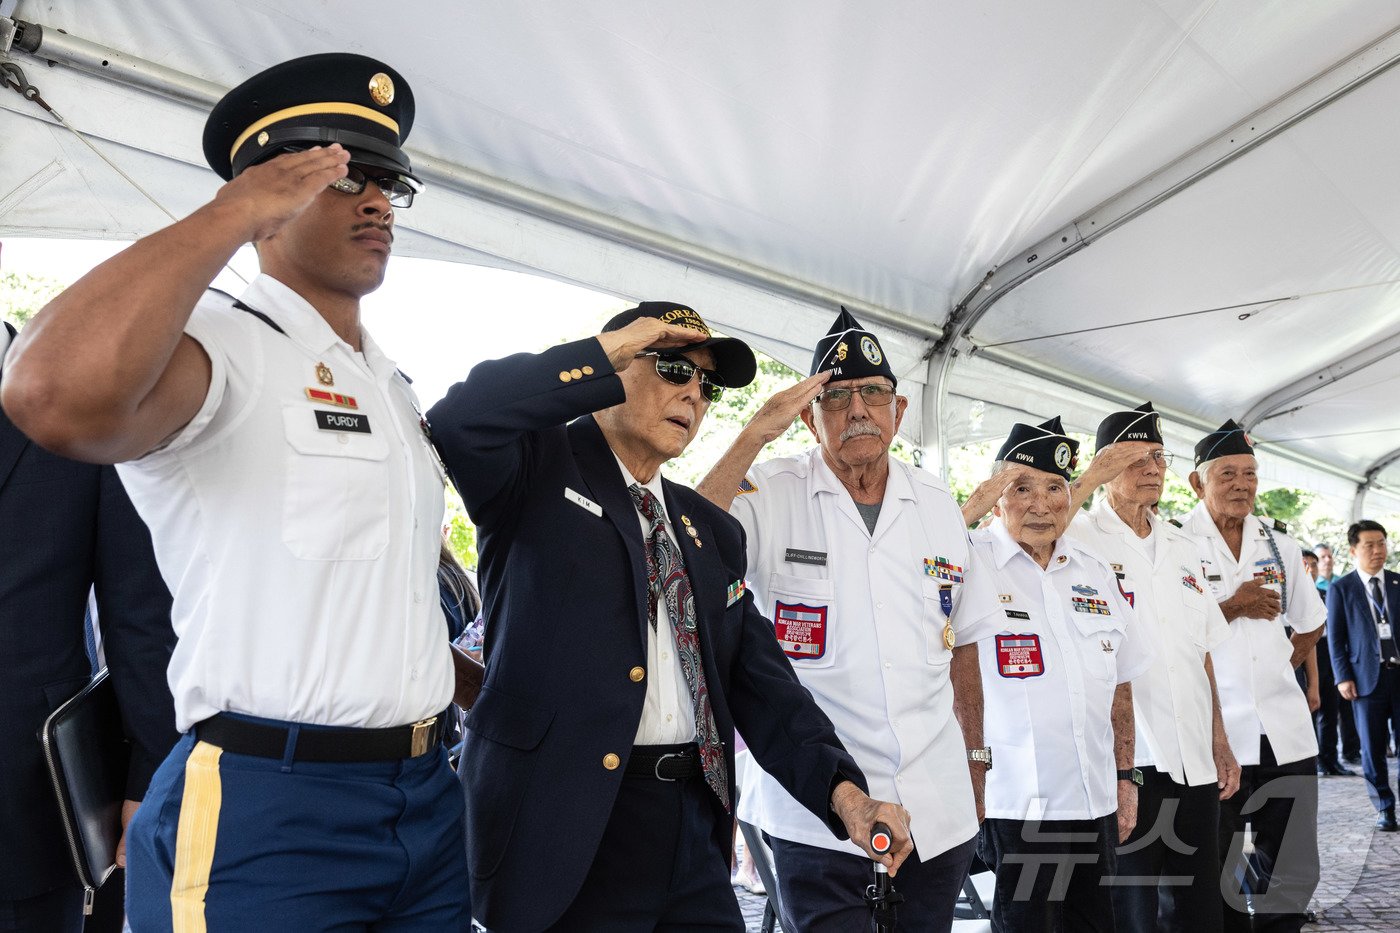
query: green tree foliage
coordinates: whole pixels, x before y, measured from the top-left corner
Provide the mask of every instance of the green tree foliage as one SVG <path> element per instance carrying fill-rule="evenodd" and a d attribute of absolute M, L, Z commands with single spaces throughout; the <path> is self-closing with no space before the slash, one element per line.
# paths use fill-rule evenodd
<path fill-rule="evenodd" d="M 10 320 L 18 329 L 64 288 L 63 283 L 53 279 L 12 272 L 0 273 L 0 317 Z"/>

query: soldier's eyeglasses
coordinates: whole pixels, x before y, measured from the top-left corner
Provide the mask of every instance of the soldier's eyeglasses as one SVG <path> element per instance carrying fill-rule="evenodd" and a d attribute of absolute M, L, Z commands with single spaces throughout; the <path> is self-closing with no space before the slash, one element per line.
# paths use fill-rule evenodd
<path fill-rule="evenodd" d="M 850 407 L 854 393 L 858 392 L 864 404 L 870 407 L 882 407 L 891 404 L 895 395 L 895 388 L 882 384 L 867 384 L 856 389 L 846 388 L 827 389 L 817 396 L 817 402 L 822 410 L 831 412 L 844 410 Z"/>
<path fill-rule="evenodd" d="M 718 401 L 722 396 L 724 387 L 716 378 L 716 373 L 701 368 L 683 356 L 664 354 L 654 350 L 637 354 L 637 358 L 653 357 L 657 374 L 667 382 L 677 386 L 687 386 L 698 372 L 702 396 L 710 403 Z"/>
<path fill-rule="evenodd" d="M 352 195 L 362 194 L 371 182 L 378 188 L 394 209 L 405 209 L 411 207 L 416 192 L 414 187 L 402 177 L 392 174 L 370 174 L 354 162 L 347 164 L 347 175 L 331 183 L 329 188 Z"/>

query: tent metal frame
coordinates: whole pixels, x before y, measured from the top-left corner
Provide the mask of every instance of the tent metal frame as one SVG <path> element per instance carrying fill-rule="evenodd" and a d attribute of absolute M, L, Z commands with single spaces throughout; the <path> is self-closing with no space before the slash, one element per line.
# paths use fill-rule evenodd
<path fill-rule="evenodd" d="M 1136 401 L 1126 392 L 1002 348 L 977 348 L 970 332 L 1006 294 L 1400 63 L 1400 31 L 1397 27 L 1231 127 L 1106 200 L 1086 214 L 988 272 L 951 311 L 942 326 L 835 291 L 530 188 L 409 149 L 411 157 L 423 178 L 452 192 L 507 207 L 564 227 L 718 275 L 825 311 L 838 303 L 873 321 L 931 341 L 924 394 L 924 437 L 936 437 L 945 476 L 949 458 L 943 418 L 951 373 L 960 354 L 978 355 L 1053 383 L 1121 404 Z M 14 8 L 14 0 L 0 0 L 0 35 L 14 47 L 0 50 L 0 56 L 17 52 L 206 110 L 227 90 L 217 84 L 62 31 L 2 15 Z M 1289 403 L 1366 365 L 1356 362 L 1362 355 L 1371 362 L 1382 355 L 1378 346 L 1279 388 L 1251 408 L 1245 423 L 1256 422 Z M 1270 452 L 1307 468 L 1357 483 L 1356 508 L 1380 471 L 1400 459 L 1400 451 L 1381 460 L 1364 476 L 1303 453 L 1266 443 Z M 1161 412 L 1175 422 L 1209 432 L 1215 425 L 1188 413 L 1162 408 Z M 1400 346 L 1400 334 L 1383 342 L 1385 347 Z"/>

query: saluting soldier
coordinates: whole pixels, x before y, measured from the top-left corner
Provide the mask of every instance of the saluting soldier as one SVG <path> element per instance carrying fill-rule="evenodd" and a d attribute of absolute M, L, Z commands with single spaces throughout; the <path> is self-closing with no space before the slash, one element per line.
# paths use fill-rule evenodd
<path fill-rule="evenodd" d="M 1311 655 L 1324 630 L 1326 612 L 1303 565 L 1300 547 L 1287 535 L 1285 525 L 1253 515 L 1259 480 L 1253 441 L 1239 425 L 1231 419 L 1196 443 L 1191 485 L 1200 500 L 1181 527 L 1197 540 L 1207 585 L 1229 624 L 1230 637 L 1212 651 L 1223 718 L 1230 745 L 1242 768 L 1239 791 L 1222 801 L 1220 828 L 1224 878 L 1233 878 L 1248 821 L 1251 825 L 1260 883 L 1254 891 L 1252 919 L 1238 893 L 1225 899 L 1225 930 L 1274 930 L 1295 933 L 1304 921 L 1308 902 L 1319 879 L 1316 821 L 1317 802 L 1316 765 L 1317 743 L 1307 702 L 1293 672 Z"/>
<path fill-rule="evenodd" d="M 444 480 L 406 379 L 360 327 L 360 300 L 383 282 L 397 218 L 422 188 L 401 146 L 414 121 L 414 97 L 404 77 L 384 63 L 355 54 L 321 54 L 276 65 L 231 90 L 211 111 L 204 133 L 205 158 L 228 184 L 191 216 L 142 239 L 77 282 L 39 314 L 16 342 L 4 380 L 4 404 L 18 425 L 45 446 L 80 459 L 115 463 L 151 533 L 157 558 L 173 594 L 177 644 L 169 671 L 181 740 L 158 771 L 128 832 L 129 915 L 135 930 L 347 929 L 467 930 L 461 796 L 438 738 L 442 713 L 454 697 L 454 671 L 435 582 Z M 237 300 L 207 287 L 235 250 L 255 242 L 262 272 Z"/>
<path fill-rule="evenodd" d="M 996 871 L 992 926 L 998 933 L 1036 929 L 1113 929 L 1114 915 L 1107 878 L 1114 873 L 1114 849 L 1136 825 L 1138 776 L 1134 769 L 1134 723 L 1131 681 L 1147 670 L 1155 653 L 1149 634 L 1139 626 L 1109 564 L 1065 534 L 1070 521 L 1070 479 L 1079 443 L 1066 435 L 1057 416 L 1040 425 L 1015 424 L 997 456 L 994 472 L 1021 467 L 995 504 L 991 527 L 972 532 L 974 566 L 989 572 L 998 599 L 988 621 L 995 633 L 978 645 L 985 703 L 985 737 L 995 759 L 986 785 L 986 818 L 979 837 L 979 856 Z"/>

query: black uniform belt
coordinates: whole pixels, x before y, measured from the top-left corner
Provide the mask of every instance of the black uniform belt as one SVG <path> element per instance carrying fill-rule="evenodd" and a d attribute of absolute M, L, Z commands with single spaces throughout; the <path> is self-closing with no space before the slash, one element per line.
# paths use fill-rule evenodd
<path fill-rule="evenodd" d="M 697 777 L 703 773 L 697 746 L 693 742 L 688 744 L 633 746 L 625 772 L 628 776 L 644 776 L 666 781 L 674 781 Z"/>
<path fill-rule="evenodd" d="M 409 725 L 383 728 L 301 728 L 297 735 L 293 760 L 307 762 L 353 762 L 395 760 L 421 756 L 437 749 L 441 740 L 444 716 L 434 716 Z M 245 721 L 223 714 L 216 715 L 197 724 L 194 729 L 197 739 L 218 746 L 228 752 L 281 760 L 286 753 L 289 727 Z"/>

